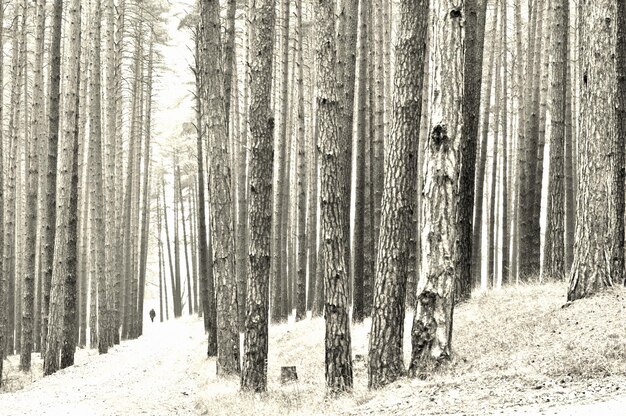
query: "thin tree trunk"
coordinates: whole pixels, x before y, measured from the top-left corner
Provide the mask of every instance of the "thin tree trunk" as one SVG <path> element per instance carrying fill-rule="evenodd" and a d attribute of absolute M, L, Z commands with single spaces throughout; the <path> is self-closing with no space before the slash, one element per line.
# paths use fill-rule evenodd
<path fill-rule="evenodd" d="M 187 277 L 188 303 L 188 311 L 189 315 L 193 315 L 193 303 L 191 283 L 191 265 L 189 261 L 188 250 L 187 229 L 185 217 L 184 200 L 182 189 L 182 185 L 180 167 L 177 165 L 178 186 L 179 200 L 181 212 L 181 216 L 183 231 L 183 244 L 185 259 L 185 268 Z"/>
<path fill-rule="evenodd" d="M 59 126 L 60 76 L 60 60 L 61 30 L 63 15 L 63 0 L 54 0 L 51 22 L 52 27 L 49 53 L 50 61 L 48 91 L 48 106 L 49 116 L 47 150 L 45 196 L 44 221 L 42 225 L 42 249 L 41 253 L 42 303 L 41 346 L 42 355 L 46 350 L 50 304 L 51 279 L 52 279 L 56 216 L 56 183 L 57 174 L 56 170 L 57 162 Z"/>
<path fill-rule="evenodd" d="M 469 299 L 478 277 L 472 274 L 472 261 L 473 251 L 479 249 L 474 244 L 477 240 L 472 238 L 472 232 L 475 227 L 474 219 L 476 175 L 476 155 L 479 142 L 479 125 L 482 82 L 486 11 L 488 0 L 466 0 L 465 5 L 466 24 L 465 29 L 465 52 L 463 111 L 463 123 L 460 162 L 461 169 L 459 187 L 460 200 L 459 205 L 459 216 L 457 220 L 457 226 L 459 238 L 459 245 L 456 252 L 457 260 L 456 292 L 458 301 Z"/>
<path fill-rule="evenodd" d="M 147 266 L 148 247 L 149 243 L 150 213 L 151 202 L 150 199 L 151 192 L 150 191 L 150 171 L 152 127 L 151 123 L 152 117 L 153 81 L 154 51 L 154 38 L 151 37 L 148 55 L 148 62 L 147 83 L 145 119 L 144 159 L 143 164 L 144 168 L 143 187 L 143 203 L 141 225 L 141 246 L 139 272 L 139 280 L 137 300 L 137 316 L 135 320 L 136 329 L 135 337 L 143 335 L 143 317 L 145 285 Z"/>
<path fill-rule="evenodd" d="M 551 116 L 550 161 L 548 191 L 549 205 L 548 227 L 546 233 L 546 245 L 544 253 L 545 260 L 543 273 L 546 277 L 557 280 L 563 280 L 566 272 L 565 267 L 565 211 L 564 172 L 565 126 L 567 90 L 567 50 L 569 46 L 569 1 L 563 0 L 552 0 L 552 49 L 553 55 L 552 71 Z"/>
<path fill-rule="evenodd" d="M 33 349 L 33 323 L 35 316 L 34 304 L 36 272 L 36 262 L 38 211 L 38 190 L 39 162 L 38 158 L 39 148 L 39 143 L 43 138 L 43 108 L 44 104 L 43 85 L 43 57 L 45 22 L 45 0 L 37 0 L 36 18 L 37 48 L 35 55 L 36 63 L 33 90 L 33 104 L 32 109 L 33 119 L 32 132 L 28 156 L 26 184 L 27 188 L 26 215 L 24 216 L 26 236 L 26 241 L 24 255 L 23 299 L 21 343 L 22 347 L 20 361 L 20 368 L 26 371 L 30 369 L 31 363 L 31 353 Z"/>

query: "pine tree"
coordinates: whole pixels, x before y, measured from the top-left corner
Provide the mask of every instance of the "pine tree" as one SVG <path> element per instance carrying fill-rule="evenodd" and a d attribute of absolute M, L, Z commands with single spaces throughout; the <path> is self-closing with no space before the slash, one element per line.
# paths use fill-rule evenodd
<path fill-rule="evenodd" d="M 274 2 L 265 0 L 256 1 L 252 10 L 250 67 L 249 146 L 249 185 L 250 193 L 248 197 L 250 237 L 249 259 L 250 265 L 248 278 L 245 335 L 241 381 L 241 390 L 246 391 L 263 392 L 267 390 L 268 316 L 268 292 L 270 276 L 270 236 L 272 220 L 272 202 L 273 140 L 274 120 L 270 106 L 270 100 L 272 88 L 272 63 L 274 32 Z"/>
<path fill-rule="evenodd" d="M 610 286 L 624 274 L 613 256 L 617 250 L 624 250 L 618 245 L 622 238 L 617 235 L 617 222 L 624 220 L 619 215 L 615 197 L 624 188 L 615 188 L 614 176 L 623 166 L 618 166 L 619 158 L 613 156 L 607 160 L 606 155 L 612 153 L 617 142 L 615 123 L 605 121 L 614 120 L 617 84 L 615 55 L 616 3 L 608 0 L 582 2 L 580 20 L 580 38 L 586 40 L 580 44 L 581 69 L 583 74 L 581 86 L 580 137 L 585 138 L 585 146 L 577 147 L 577 179 L 576 242 L 567 299 L 571 301 L 589 296 L 603 287 Z M 603 180 L 589 180 L 589 178 L 603 178 Z"/>
<path fill-rule="evenodd" d="M 68 86 L 64 98 L 64 127 L 60 138 L 61 148 L 59 164 L 60 177 L 57 185 L 58 212 L 56 218 L 56 228 L 52 282 L 50 302 L 49 330 L 47 335 L 46 348 L 44 359 L 44 374 L 48 375 L 73 364 L 75 344 L 74 330 L 76 310 L 76 247 L 77 225 L 78 145 L 78 133 L 77 129 L 79 101 L 78 97 L 80 64 L 81 24 L 80 0 L 72 0 L 68 7 L 69 25 L 69 41 L 67 50 L 68 68 Z"/>
<path fill-rule="evenodd" d="M 458 8 L 453 0 L 435 0 L 431 12 L 431 50 L 433 62 L 432 87 L 440 92 L 431 103 L 431 128 L 426 144 L 422 217 L 422 243 L 421 280 L 419 284 L 411 338 L 412 342 L 412 352 L 409 373 L 413 375 L 421 374 L 426 366 L 432 362 L 439 363 L 450 358 L 454 301 L 455 259 L 453 255 L 457 239 L 455 219 L 457 214 L 459 199 L 458 181 L 460 168 L 458 162 L 462 126 L 463 62 L 462 32 L 465 10 Z"/>
<path fill-rule="evenodd" d="M 423 72 L 428 22 L 428 1 L 404 0 L 400 5 L 401 16 L 396 53 L 398 65 L 395 70 L 391 130 L 385 157 L 385 174 L 382 204 L 381 233 L 378 253 L 369 352 L 369 388 L 377 388 L 393 382 L 404 373 L 403 352 L 403 342 L 406 282 L 408 277 L 411 225 L 416 202 L 413 194 L 417 180 L 417 163 L 423 84 Z"/>

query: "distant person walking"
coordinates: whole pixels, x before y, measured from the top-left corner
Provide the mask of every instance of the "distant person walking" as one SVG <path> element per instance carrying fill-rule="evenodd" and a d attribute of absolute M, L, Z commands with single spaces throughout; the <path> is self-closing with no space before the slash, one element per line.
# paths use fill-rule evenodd
<path fill-rule="evenodd" d="M 155 309 L 151 309 L 149 312 L 149 316 L 150 316 L 152 322 L 154 322 L 154 317 L 155 319 L 156 314 L 154 310 Z"/>

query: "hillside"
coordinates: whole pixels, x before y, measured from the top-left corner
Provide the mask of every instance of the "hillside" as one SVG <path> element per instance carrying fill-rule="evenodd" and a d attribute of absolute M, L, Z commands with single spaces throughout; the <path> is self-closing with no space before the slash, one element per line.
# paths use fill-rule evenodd
<path fill-rule="evenodd" d="M 320 318 L 271 327 L 268 368 L 269 390 L 268 395 L 244 395 L 239 392 L 239 379 L 216 380 L 214 359 L 207 359 L 201 320 L 187 318 L 160 324 L 147 324 L 144 336 L 116 347 L 108 355 L 97 355 L 96 351 L 78 351 L 76 365 L 41 380 L 41 360 L 34 354 L 33 372 L 25 374 L 18 372 L 18 357 L 10 357 L 5 378 L 7 391 L 0 395 L 0 415 L 59 415 L 192 414 L 229 415 L 350 414 L 354 415 L 465 414 L 511 413 L 522 409 L 528 414 L 537 414 L 540 410 L 551 410 L 551 414 L 574 414 L 574 409 L 586 409 L 577 414 L 589 414 L 591 408 L 579 408 L 583 403 L 604 402 L 601 414 L 613 414 L 610 409 L 622 409 L 624 397 L 623 387 L 626 382 L 626 327 L 621 319 L 626 311 L 626 289 L 615 288 L 563 308 L 565 287 L 562 283 L 508 289 L 477 296 L 455 310 L 454 360 L 424 380 L 404 379 L 378 392 L 368 392 L 366 368 L 368 321 L 353 328 L 355 387 L 353 395 L 331 399 L 325 396 L 324 375 L 324 321 Z M 280 366 L 297 365 L 299 382 L 281 387 L 279 380 Z M 407 316 L 405 338 L 406 361 L 410 353 L 410 317 Z"/>
<path fill-rule="evenodd" d="M 353 328 L 353 345 L 355 388 L 353 395 L 331 400 L 324 396 L 324 325 L 322 319 L 315 319 L 292 325 L 275 326 L 271 330 L 269 361 L 269 394 L 265 397 L 246 397 L 237 392 L 237 379 L 226 384 L 209 379 L 202 386 L 202 403 L 208 414 L 250 414 L 265 415 L 346 413 L 353 414 L 411 414 L 482 413 L 513 407 L 537 405 L 543 408 L 566 403 L 586 403 L 620 395 L 626 378 L 626 328 L 621 318 L 626 310 L 626 289 L 616 288 L 591 298 L 579 301 L 564 308 L 566 286 L 562 284 L 547 284 L 538 286 L 518 287 L 476 296 L 469 302 L 458 307 L 455 312 L 453 361 L 423 381 L 404 379 L 378 392 L 368 392 L 366 363 L 369 320 Z M 300 382 L 289 386 L 279 386 L 280 365 L 296 365 Z M 405 363 L 409 360 L 411 317 L 407 316 L 405 333 Z"/>

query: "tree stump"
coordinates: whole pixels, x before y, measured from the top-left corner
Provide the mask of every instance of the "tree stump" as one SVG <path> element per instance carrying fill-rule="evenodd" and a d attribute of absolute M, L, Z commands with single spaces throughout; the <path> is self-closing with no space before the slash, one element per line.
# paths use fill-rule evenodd
<path fill-rule="evenodd" d="M 295 366 L 284 366 L 282 367 L 281 368 L 281 384 L 286 384 L 290 382 L 297 381 L 298 379 L 296 368 Z"/>

